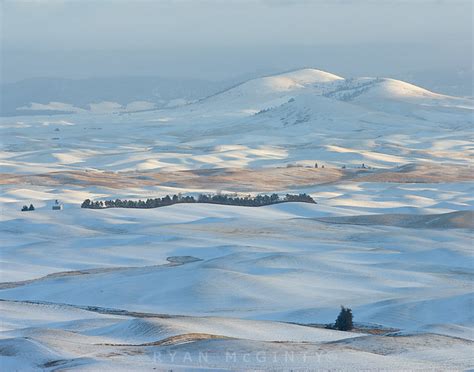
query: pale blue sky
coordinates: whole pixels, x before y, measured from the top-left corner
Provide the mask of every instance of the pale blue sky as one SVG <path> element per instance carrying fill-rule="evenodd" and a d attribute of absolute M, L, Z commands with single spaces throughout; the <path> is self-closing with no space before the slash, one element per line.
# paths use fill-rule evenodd
<path fill-rule="evenodd" d="M 183 76 L 220 79 L 248 74 L 307 66 L 312 66 L 347 75 L 380 74 L 393 74 L 426 69 L 456 71 L 472 67 L 472 2 L 453 0 L 402 0 L 398 1 L 366 0 L 298 1 L 282 0 L 130 1 L 110 0 L 82 1 L 13 1 L 3 0 L 2 5 L 2 77 L 6 82 L 36 76 L 80 77 L 124 74 L 131 75 L 156 75 Z"/>

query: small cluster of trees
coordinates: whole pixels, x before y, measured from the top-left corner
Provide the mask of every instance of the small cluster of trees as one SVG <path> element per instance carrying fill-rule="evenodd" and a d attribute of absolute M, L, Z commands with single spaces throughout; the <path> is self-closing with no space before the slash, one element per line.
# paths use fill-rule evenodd
<path fill-rule="evenodd" d="M 29 207 L 26 205 L 23 206 L 21 210 L 22 211 L 34 211 L 35 209 L 35 208 L 31 203 Z"/>
<path fill-rule="evenodd" d="M 241 197 L 225 195 L 212 195 L 200 194 L 197 199 L 193 196 L 184 196 L 180 195 L 166 196 L 162 198 L 158 198 L 142 200 L 121 200 L 121 199 L 101 201 L 92 201 L 88 198 L 82 203 L 81 208 L 99 209 L 106 208 L 156 208 L 181 203 L 204 203 L 243 206 L 249 206 L 256 207 L 286 202 L 297 202 L 316 203 L 312 197 L 306 194 L 294 194 L 296 195 L 286 194 L 283 198 L 276 193 L 269 195 L 258 195 L 254 197 L 250 196 Z"/>

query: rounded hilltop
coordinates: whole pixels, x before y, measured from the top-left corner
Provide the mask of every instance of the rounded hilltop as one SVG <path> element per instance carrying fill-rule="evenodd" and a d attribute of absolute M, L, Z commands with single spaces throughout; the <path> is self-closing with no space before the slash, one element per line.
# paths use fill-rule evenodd
<path fill-rule="evenodd" d="M 280 74 L 257 78 L 244 83 L 239 87 L 243 90 L 248 89 L 255 92 L 266 93 L 283 92 L 296 90 L 304 88 L 310 85 L 331 83 L 345 79 L 333 74 L 319 70 L 310 68 L 305 69 L 300 69 Z"/>
<path fill-rule="evenodd" d="M 395 79 L 389 78 L 379 78 L 371 91 L 381 97 L 388 98 L 399 98 L 403 97 L 410 98 L 408 97 L 419 98 L 440 98 L 444 96 L 436 93 L 435 93 L 423 88 L 407 82 Z"/>

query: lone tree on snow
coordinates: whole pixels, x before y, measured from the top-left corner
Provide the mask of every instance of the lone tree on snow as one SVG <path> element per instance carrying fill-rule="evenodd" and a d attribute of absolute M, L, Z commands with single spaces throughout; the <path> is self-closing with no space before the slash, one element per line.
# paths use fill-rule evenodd
<path fill-rule="evenodd" d="M 343 306 L 341 306 L 341 310 L 336 320 L 335 324 L 335 328 L 342 331 L 347 331 L 353 329 L 353 318 L 352 311 L 350 308 L 346 308 Z"/>

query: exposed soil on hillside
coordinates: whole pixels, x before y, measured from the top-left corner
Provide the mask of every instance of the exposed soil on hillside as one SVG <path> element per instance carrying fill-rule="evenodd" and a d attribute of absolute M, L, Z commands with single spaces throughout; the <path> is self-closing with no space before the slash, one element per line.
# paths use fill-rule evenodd
<path fill-rule="evenodd" d="M 400 167 L 387 169 L 345 169 L 331 168 L 285 167 L 250 169 L 239 168 L 227 169 L 197 170 L 170 172 L 106 172 L 94 170 L 86 171 L 69 171 L 30 175 L 0 174 L 0 185 L 18 185 L 25 184 L 39 186 L 50 186 L 69 185 L 89 187 L 94 186 L 100 186 L 115 189 L 133 187 L 162 186 L 203 189 L 208 188 L 241 191 L 253 191 L 258 190 L 263 192 L 304 187 L 341 181 L 408 183 L 424 183 L 461 182 L 474 180 L 474 176 L 470 167 L 455 165 L 436 165 L 430 164 L 418 165 L 411 164 Z"/>

